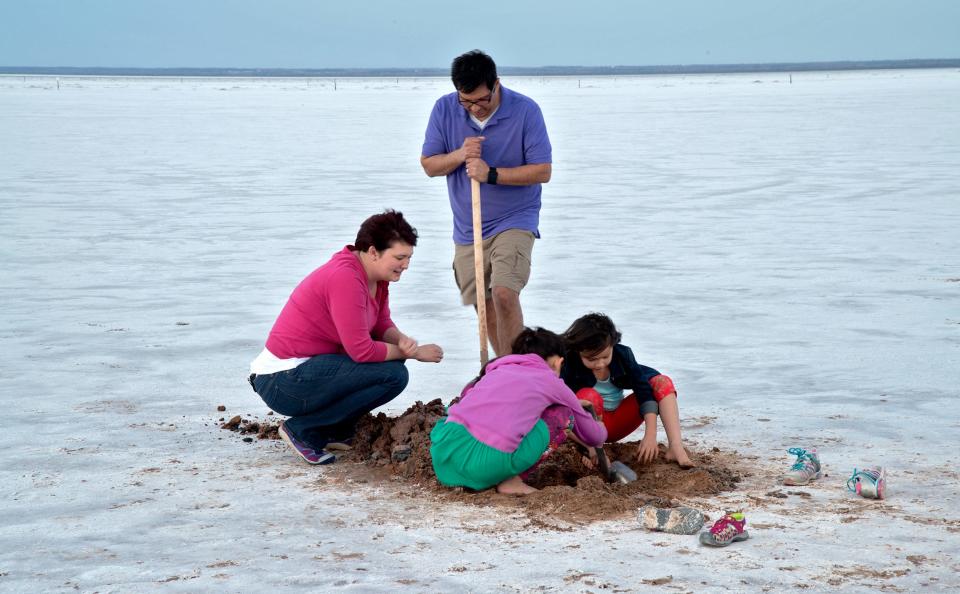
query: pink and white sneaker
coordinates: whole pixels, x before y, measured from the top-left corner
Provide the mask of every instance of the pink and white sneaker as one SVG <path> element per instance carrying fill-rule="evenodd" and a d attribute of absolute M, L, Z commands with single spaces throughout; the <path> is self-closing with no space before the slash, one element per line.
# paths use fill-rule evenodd
<path fill-rule="evenodd" d="M 701 533 L 699 539 L 702 544 L 709 546 L 720 547 L 724 547 L 736 542 L 749 539 L 749 534 L 745 529 L 746 520 L 743 512 L 729 512 L 716 521 L 709 530 Z"/>
<path fill-rule="evenodd" d="M 878 499 L 885 499 L 885 483 L 886 476 L 884 467 L 872 467 L 870 468 L 864 468 L 859 470 L 855 468 L 851 477 L 847 482 L 847 489 L 865 498 Z"/>

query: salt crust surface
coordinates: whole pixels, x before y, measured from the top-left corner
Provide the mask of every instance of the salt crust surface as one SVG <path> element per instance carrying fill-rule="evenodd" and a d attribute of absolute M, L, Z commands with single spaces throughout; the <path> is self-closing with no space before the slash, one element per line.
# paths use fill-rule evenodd
<path fill-rule="evenodd" d="M 951 591 L 960 588 L 958 482 L 955 459 L 960 377 L 960 173 L 960 72 L 920 70 L 752 75 L 504 79 L 504 84 L 534 97 L 544 110 L 554 147 L 554 176 L 546 187 L 533 276 L 523 295 L 526 322 L 560 330 L 579 314 L 596 309 L 612 315 L 640 360 L 670 374 L 678 384 L 685 432 L 693 449 L 734 451 L 754 472 L 732 492 L 681 501 L 713 516 L 731 507 L 745 510 L 752 539 L 721 550 L 700 548 L 695 537 L 645 532 L 632 517 L 568 528 L 531 523 L 528 513 L 433 497 L 404 482 L 342 477 L 336 470 L 305 467 L 275 440 L 245 442 L 218 428 L 218 403 L 230 413 L 263 417 L 267 411 L 244 382 L 247 368 L 294 283 L 350 240 L 362 218 L 387 206 L 402 209 L 422 234 L 412 267 L 392 289 L 393 316 L 408 334 L 445 347 L 443 365 L 410 364 L 411 387 L 383 411 L 395 415 L 417 401 L 452 397 L 476 369 L 476 329 L 471 312 L 459 306 L 450 268 L 450 222 L 443 180 L 426 179 L 417 162 L 428 111 L 449 82 L 434 79 L 327 80 L 60 78 L 0 77 L 0 308 L 5 424 L 0 443 L 0 591 L 378 591 L 736 591 L 811 590 Z M 775 484 L 793 446 L 818 447 L 828 476 L 807 488 L 782 488 Z M 854 466 L 883 463 L 889 470 L 889 500 L 872 502 L 847 493 L 842 485 Z"/>

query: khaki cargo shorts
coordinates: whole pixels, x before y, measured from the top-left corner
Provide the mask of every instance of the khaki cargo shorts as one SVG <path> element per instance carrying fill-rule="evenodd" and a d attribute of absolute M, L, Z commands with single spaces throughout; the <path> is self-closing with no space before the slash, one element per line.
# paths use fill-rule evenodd
<path fill-rule="evenodd" d="M 483 241 L 484 267 L 486 298 L 491 299 L 492 286 L 506 287 L 519 293 L 526 285 L 530 276 L 532 251 L 535 239 L 534 234 L 530 231 L 515 229 L 509 229 Z M 461 294 L 462 304 L 467 305 L 476 305 L 476 286 L 473 244 L 461 245 L 456 243 L 453 267 L 456 282 Z"/>

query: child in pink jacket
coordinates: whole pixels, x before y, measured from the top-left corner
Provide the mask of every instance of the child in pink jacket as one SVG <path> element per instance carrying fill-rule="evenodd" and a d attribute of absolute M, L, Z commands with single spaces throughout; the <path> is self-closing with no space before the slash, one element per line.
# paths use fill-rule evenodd
<path fill-rule="evenodd" d="M 512 354 L 493 360 L 486 366 L 477 382 L 465 390 L 459 401 L 449 407 L 448 416 L 438 421 L 431 433 L 431 452 L 434 469 L 439 481 L 446 486 L 463 486 L 478 490 L 495 486 L 500 493 L 526 494 L 537 490 L 523 482 L 521 475 L 535 466 L 548 451 L 566 439 L 569 428 L 578 440 L 589 446 L 601 446 L 608 435 L 605 427 L 584 410 L 574 394 L 559 377 L 565 346 L 560 336 L 542 328 L 525 328 L 513 343 Z"/>

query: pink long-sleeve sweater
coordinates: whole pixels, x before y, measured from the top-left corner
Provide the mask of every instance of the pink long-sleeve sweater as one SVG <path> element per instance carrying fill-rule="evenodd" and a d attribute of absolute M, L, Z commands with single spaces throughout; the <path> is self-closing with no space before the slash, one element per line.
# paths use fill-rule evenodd
<path fill-rule="evenodd" d="M 294 290 L 278 317 L 266 341 L 266 348 L 279 359 L 309 357 L 325 354 L 346 354 L 356 362 L 378 362 L 386 360 L 387 344 L 381 341 L 385 332 L 395 326 L 390 317 L 387 280 L 378 282 L 375 296 L 370 296 L 367 277 L 362 264 L 348 245 L 305 278 Z"/>
<path fill-rule="evenodd" d="M 568 407 L 574 416 L 574 434 L 587 445 L 596 446 L 603 444 L 607 436 L 606 428 L 583 409 L 575 395 L 539 355 L 533 354 L 504 356 L 489 363 L 484 376 L 464 394 L 462 399 L 448 409 L 448 420 L 464 425 L 472 436 L 485 444 L 504 452 L 514 452 L 547 407 L 558 404 Z"/>

